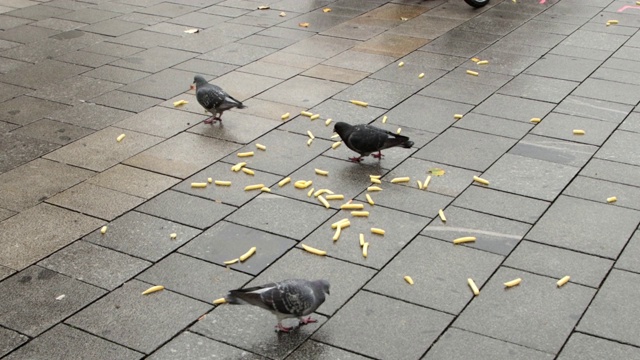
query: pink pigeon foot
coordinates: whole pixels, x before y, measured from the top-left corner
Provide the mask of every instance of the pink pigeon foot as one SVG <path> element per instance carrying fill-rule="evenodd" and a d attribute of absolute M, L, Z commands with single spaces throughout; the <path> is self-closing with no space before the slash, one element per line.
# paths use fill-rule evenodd
<path fill-rule="evenodd" d="M 375 158 L 380 159 L 384 156 L 379 150 L 378 154 L 375 154 L 371 155 Z"/>
<path fill-rule="evenodd" d="M 292 327 L 286 327 L 284 326 L 280 323 L 279 323 L 274 327 L 276 328 L 276 332 L 283 332 L 287 333 L 291 331 L 294 328 Z"/>
<path fill-rule="evenodd" d="M 299 325 L 302 326 L 311 323 L 316 323 L 319 321 L 315 319 L 312 319 L 310 316 L 306 318 L 300 318 L 300 319 Z"/>
<path fill-rule="evenodd" d="M 353 157 L 349 158 L 350 161 L 358 163 L 362 161 L 362 156 L 358 157 Z"/>

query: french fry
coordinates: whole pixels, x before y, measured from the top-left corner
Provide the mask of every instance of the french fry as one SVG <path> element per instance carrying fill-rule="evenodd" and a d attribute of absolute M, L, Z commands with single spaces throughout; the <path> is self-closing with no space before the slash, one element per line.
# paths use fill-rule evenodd
<path fill-rule="evenodd" d="M 423 184 L 423 188 L 421 189 L 426 190 L 428 189 L 428 186 L 431 180 L 431 176 L 429 174 L 425 180 Z"/>
<path fill-rule="evenodd" d="M 442 209 L 441 210 L 440 208 L 438 213 L 440 218 L 443 223 L 446 223 L 447 220 L 444 213 Z"/>
<path fill-rule="evenodd" d="M 474 181 L 484 185 L 489 185 L 489 181 L 488 181 L 485 179 L 481 178 L 477 176 L 473 176 L 473 179 Z"/>
<path fill-rule="evenodd" d="M 213 183 L 213 179 L 209 177 L 207 180 L 207 181 L 209 184 Z"/>
<path fill-rule="evenodd" d="M 300 114 L 304 116 L 310 117 L 313 116 L 313 113 L 306 111 L 301 111 L 301 113 Z"/>
<path fill-rule="evenodd" d="M 307 134 L 309 137 L 309 138 L 313 140 L 314 138 L 315 140 L 315 137 L 309 129 L 307 132 Z"/>
<path fill-rule="evenodd" d="M 344 195 L 340 194 L 333 194 L 325 196 L 326 200 L 342 200 L 344 199 Z"/>
<path fill-rule="evenodd" d="M 336 133 L 337 134 L 332 135 L 331 137 L 332 139 L 339 138 L 340 135 Z"/>
<path fill-rule="evenodd" d="M 371 183 L 380 184 L 382 183 L 380 179 L 374 178 L 370 178 L 370 181 Z"/>
<path fill-rule="evenodd" d="M 226 299 L 224 298 L 221 298 L 217 299 L 212 302 L 214 305 L 218 305 L 226 303 Z"/>
<path fill-rule="evenodd" d="M 288 119 L 290 117 L 290 113 L 286 112 L 288 113 L 286 113 L 282 115 L 281 114 L 281 119 L 284 120 Z"/>
<path fill-rule="evenodd" d="M 241 261 L 239 262 L 243 262 L 245 261 L 249 258 L 255 253 L 257 248 L 256 247 L 252 247 L 244 254 L 240 256 L 239 260 Z"/>
<path fill-rule="evenodd" d="M 566 284 L 570 280 L 570 276 L 569 275 L 565 276 L 556 282 L 557 286 L 557 287 L 561 287 Z"/>
<path fill-rule="evenodd" d="M 457 119 L 462 119 L 463 117 L 463 115 L 461 114 L 454 114 L 454 118 Z"/>
<path fill-rule="evenodd" d="M 259 190 L 262 192 L 269 192 L 269 193 L 271 192 L 270 188 L 267 187 L 263 187 Z"/>
<path fill-rule="evenodd" d="M 384 115 L 382 121 L 383 124 L 386 123 L 387 119 L 388 119 L 387 115 Z"/>
<path fill-rule="evenodd" d="M 365 196 L 367 200 L 368 203 L 373 206 L 374 204 L 375 206 L 375 203 L 369 194 L 367 194 L 369 193 L 365 194 Z"/>
<path fill-rule="evenodd" d="M 619 21 L 617 20 L 608 20 L 606 24 L 609 25 L 615 25 L 619 24 Z"/>
<path fill-rule="evenodd" d="M 583 130 L 578 129 L 574 129 L 573 132 L 574 135 L 585 135 L 585 131 Z"/>
<path fill-rule="evenodd" d="M 351 103 L 359 106 L 366 107 L 368 106 L 368 103 L 366 102 L 361 101 L 357 100 L 350 100 Z"/>
<path fill-rule="evenodd" d="M 240 157 L 250 157 L 254 155 L 254 152 L 252 151 L 247 152 L 237 153 L 237 156 Z"/>
<path fill-rule="evenodd" d="M 291 178 L 289 177 L 282 179 L 278 184 L 279 187 L 281 187 L 287 184 L 291 181 Z"/>
<path fill-rule="evenodd" d="M 183 105 L 188 104 L 188 102 L 184 100 L 180 100 L 172 103 L 174 107 L 178 107 Z"/>
<path fill-rule="evenodd" d="M 219 180 L 215 180 L 215 185 L 220 186 L 231 186 L 231 181 L 225 181 Z"/>
<path fill-rule="evenodd" d="M 348 218 L 344 218 L 332 224 L 331 223 L 331 228 L 334 229 L 338 227 L 347 227 L 350 225 L 350 221 Z"/>
<path fill-rule="evenodd" d="M 263 151 L 267 150 L 266 149 L 266 146 L 261 144 L 256 143 L 255 145 L 256 147 L 257 148 Z"/>
<path fill-rule="evenodd" d="M 410 276 L 406 275 L 408 276 L 404 276 L 404 279 L 408 284 L 413 285 L 414 283 L 413 279 Z"/>
<path fill-rule="evenodd" d="M 613 196 L 615 197 L 610 197 L 606 199 L 608 203 L 612 203 L 617 201 L 617 197 Z"/>
<path fill-rule="evenodd" d="M 475 64 L 480 65 L 484 65 L 489 64 L 489 61 L 487 60 L 483 60 L 479 61 Z"/>
<path fill-rule="evenodd" d="M 382 188 L 381 188 L 377 186 L 371 186 L 367 188 L 367 191 L 371 191 L 369 192 L 376 191 L 382 191 Z"/>
<path fill-rule="evenodd" d="M 471 242 L 475 242 L 476 241 L 476 237 L 459 237 L 461 238 L 454 239 L 453 242 L 455 244 L 459 244 Z"/>
<path fill-rule="evenodd" d="M 420 180 L 416 180 L 417 185 L 418 189 L 422 190 L 423 186 L 422 182 Z"/>
<path fill-rule="evenodd" d="M 334 193 L 327 189 L 319 189 L 312 195 L 315 197 L 317 197 L 325 193 L 333 194 L 331 193 Z"/>
<path fill-rule="evenodd" d="M 370 243 L 366 242 L 362 245 L 362 253 L 364 258 L 367 258 L 368 256 L 368 250 L 369 244 Z"/>
<path fill-rule="evenodd" d="M 475 71 L 469 70 L 467 70 L 466 73 L 470 75 L 477 76 L 479 75 L 479 73 Z"/>
<path fill-rule="evenodd" d="M 348 203 L 341 205 L 340 209 L 341 208 L 343 210 L 361 210 L 365 207 L 364 206 L 363 204 L 359 204 Z"/>
<path fill-rule="evenodd" d="M 372 233 L 380 235 L 385 235 L 385 230 L 378 228 L 372 228 L 370 229 L 371 233 Z"/>
<path fill-rule="evenodd" d="M 332 120 L 331 118 L 327 119 L 325 122 L 325 126 L 329 126 L 331 124 Z"/>
<path fill-rule="evenodd" d="M 404 61 L 403 63 L 402 61 L 398 63 L 398 67 L 400 67 L 404 66 Z"/>
<path fill-rule="evenodd" d="M 257 190 L 261 189 L 262 188 L 266 186 L 263 184 L 256 184 L 254 185 L 249 185 L 244 188 L 244 191 Z"/>
<path fill-rule="evenodd" d="M 355 217 L 367 217 L 369 216 L 369 212 L 367 211 L 351 211 L 351 215 Z"/>
<path fill-rule="evenodd" d="M 311 116 L 310 119 L 311 120 L 315 120 L 319 118 L 320 116 L 320 114 L 315 114 Z"/>
<path fill-rule="evenodd" d="M 247 163 L 245 162 L 240 162 L 231 167 L 232 171 L 237 172 L 241 170 Z"/>
<path fill-rule="evenodd" d="M 247 174 L 250 175 L 255 175 L 255 172 L 253 170 L 246 168 L 242 168 L 242 171 Z"/>
<path fill-rule="evenodd" d="M 362 233 L 360 233 L 359 236 L 359 242 L 361 247 L 364 246 L 365 242 L 364 234 Z"/>
<path fill-rule="evenodd" d="M 226 265 L 230 265 L 236 263 L 241 259 L 237 258 L 236 259 L 225 261 L 222 262 Z"/>
<path fill-rule="evenodd" d="M 396 130 L 397 135 L 398 134 L 400 134 L 402 130 L 400 127 Z"/>
<path fill-rule="evenodd" d="M 205 183 L 197 183 L 193 182 L 195 183 L 191 183 L 191 187 L 194 188 L 206 188 L 208 184 L 209 183 L 203 182 Z"/>
<path fill-rule="evenodd" d="M 143 292 L 142 291 L 142 295 L 145 295 L 160 291 L 164 290 L 164 286 L 159 285 L 157 286 L 153 286 L 149 288 Z"/>
<path fill-rule="evenodd" d="M 171 233 L 170 235 L 170 239 L 175 240 L 177 237 L 177 233 Z"/>
<path fill-rule="evenodd" d="M 410 181 L 410 177 L 396 177 L 398 178 L 393 178 L 391 181 L 391 183 L 399 183 L 408 182 Z"/>
<path fill-rule="evenodd" d="M 532 123 L 538 123 L 542 120 L 539 118 L 531 118 L 530 121 Z"/>
<path fill-rule="evenodd" d="M 118 141 L 116 142 L 121 142 L 125 137 L 126 135 L 124 134 L 119 135 L 116 139 Z"/>
<path fill-rule="evenodd" d="M 342 144 L 342 141 L 339 141 L 335 142 L 331 145 L 332 149 L 336 149 L 338 147 Z"/>
<path fill-rule="evenodd" d="M 308 146 L 310 146 L 312 144 L 313 140 L 311 137 L 309 140 L 308 138 L 307 145 Z"/>
<path fill-rule="evenodd" d="M 317 175 L 327 176 L 329 173 L 328 171 L 315 168 L 314 170 Z"/>
<path fill-rule="evenodd" d="M 105 234 L 107 231 L 108 227 L 106 225 L 102 227 L 100 231 L 102 233 L 100 234 Z"/>
<path fill-rule="evenodd" d="M 368 176 L 372 179 L 380 179 L 381 177 L 381 175 L 370 175 Z"/>
<path fill-rule="evenodd" d="M 424 73 L 420 73 L 418 76 L 419 80 L 420 79 L 424 78 L 425 74 Z"/>
<path fill-rule="evenodd" d="M 326 251 L 320 250 L 309 246 L 304 244 L 301 244 L 304 250 L 313 254 L 319 255 L 322 256 L 326 255 Z"/>
<path fill-rule="evenodd" d="M 479 60 L 480 62 L 480 59 L 475 57 L 474 57 L 470 59 L 471 61 L 477 63 Z"/>
<path fill-rule="evenodd" d="M 326 207 L 324 208 L 330 208 L 330 205 L 326 199 L 321 195 L 320 195 L 317 197 L 320 202 Z"/>
<path fill-rule="evenodd" d="M 521 278 L 517 278 L 515 279 L 504 283 L 504 286 L 508 288 L 516 286 L 520 284 L 522 280 Z"/>
<path fill-rule="evenodd" d="M 473 280 L 474 279 L 468 278 L 467 280 L 468 284 L 472 291 L 474 295 L 475 296 L 479 295 L 480 292 L 477 286 Z"/>
<path fill-rule="evenodd" d="M 342 227 L 338 226 L 336 229 L 336 230 L 333 237 L 332 238 L 334 242 L 338 240 L 341 234 L 341 231 Z"/>
<path fill-rule="evenodd" d="M 313 188 L 312 188 L 308 191 L 307 196 L 310 197 L 311 197 L 315 189 Z"/>

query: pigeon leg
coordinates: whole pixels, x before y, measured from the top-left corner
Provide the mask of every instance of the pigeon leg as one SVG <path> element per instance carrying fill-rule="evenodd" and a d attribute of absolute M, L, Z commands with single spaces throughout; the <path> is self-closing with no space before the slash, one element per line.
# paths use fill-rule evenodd
<path fill-rule="evenodd" d="M 275 327 L 277 332 L 281 332 L 280 331 L 285 332 L 289 332 L 294 328 L 290 327 L 286 327 L 283 325 L 282 325 L 281 321 L 278 321 L 278 323 Z"/>
<path fill-rule="evenodd" d="M 211 124 L 216 120 L 213 116 L 208 118 L 203 121 L 205 125 L 206 124 Z"/>
<path fill-rule="evenodd" d="M 299 324 L 301 326 L 311 323 L 316 323 L 319 321 L 315 319 L 310 318 L 312 317 L 310 316 L 306 318 L 302 317 L 299 318 L 300 321 Z"/>
<path fill-rule="evenodd" d="M 358 157 L 353 157 L 349 158 L 350 161 L 358 163 L 363 160 L 362 156 Z"/>
<path fill-rule="evenodd" d="M 380 152 L 379 150 L 378 154 L 375 154 L 371 155 L 375 158 L 380 159 L 385 155 L 381 154 L 381 150 Z"/>

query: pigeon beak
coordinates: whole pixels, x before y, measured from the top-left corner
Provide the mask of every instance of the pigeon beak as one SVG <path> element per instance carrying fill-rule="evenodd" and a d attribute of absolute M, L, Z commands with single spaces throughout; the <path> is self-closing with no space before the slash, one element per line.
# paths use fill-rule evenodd
<path fill-rule="evenodd" d="M 190 90 L 194 90 L 195 89 L 195 85 L 193 84 L 190 85 Z"/>

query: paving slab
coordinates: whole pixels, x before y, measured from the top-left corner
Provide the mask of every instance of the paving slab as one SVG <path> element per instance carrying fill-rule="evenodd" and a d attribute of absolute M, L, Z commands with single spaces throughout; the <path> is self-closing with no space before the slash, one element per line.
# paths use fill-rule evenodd
<path fill-rule="evenodd" d="M 618 129 L 636 133 L 640 132 L 640 113 L 634 112 L 630 114 L 629 114 L 625 120 L 620 125 Z"/>
<path fill-rule="evenodd" d="M 31 207 L 59 192 L 77 184 L 90 177 L 94 173 L 90 171 L 43 159 L 36 159 L 26 164 L 0 175 L 0 206 L 6 209 L 17 211 L 21 211 Z"/>
<path fill-rule="evenodd" d="M 438 79 L 420 91 L 418 94 L 434 98 L 436 98 L 473 105 L 478 105 L 499 88 L 499 86 L 487 84 L 483 84 L 463 81 L 445 77 Z"/>
<path fill-rule="evenodd" d="M 626 84 L 598 79 L 590 79 L 592 78 L 586 80 L 576 88 L 572 95 L 574 95 L 601 100 L 616 102 L 628 105 L 635 105 L 640 99 L 637 95 L 638 85 Z"/>
<path fill-rule="evenodd" d="M 124 119 L 133 115 L 133 113 L 109 107 L 99 105 L 92 103 L 81 103 L 70 107 L 66 107 L 59 111 L 47 113 L 46 117 L 55 120 L 79 126 L 96 130 L 100 130 L 107 127 L 112 124 Z"/>
<path fill-rule="evenodd" d="M 449 323 L 453 319 L 450 315 L 374 294 L 365 291 L 359 293 L 354 297 L 313 336 L 315 340 L 372 357 L 383 359 L 414 359 L 422 355 Z M 401 328 L 389 326 L 383 324 L 403 324 Z M 359 341 L 353 341 L 352 334 L 357 334 Z M 376 331 L 367 331 L 367 329 L 376 329 Z"/>
<path fill-rule="evenodd" d="M 56 7 L 39 4 L 37 5 L 29 6 L 16 9 L 4 14 L 9 16 L 33 20 L 42 20 L 71 12 L 73 10 Z"/>
<path fill-rule="evenodd" d="M 185 331 L 176 337 L 149 356 L 149 359 L 158 360 L 168 360 L 172 359 L 177 360 L 182 359 L 186 357 L 190 359 L 205 359 L 214 356 L 220 356 L 228 358 L 252 360 L 263 360 L 267 358 L 245 351 L 191 332 Z"/>
<path fill-rule="evenodd" d="M 135 211 L 130 211 L 107 225 L 108 229 L 105 234 L 101 234 L 100 228 L 84 237 L 86 241 L 140 258 L 154 262 L 159 260 L 186 243 L 201 232 L 196 229 Z M 169 238 L 172 233 L 177 233 L 176 239 Z"/>
<path fill-rule="evenodd" d="M 427 177 L 431 175 L 431 179 L 428 187 L 428 191 L 448 196 L 455 197 L 465 190 L 472 181 L 473 176 L 478 174 L 477 172 L 437 163 L 414 158 L 413 157 L 408 159 L 384 176 L 386 181 L 398 177 L 403 177 L 408 176 L 414 179 L 418 179 L 424 182 Z M 440 176 L 432 175 L 430 170 L 440 169 L 445 170 L 444 175 Z"/>
<path fill-rule="evenodd" d="M 95 131 L 60 122 L 47 119 L 42 119 L 20 128 L 14 131 L 14 133 L 37 139 L 44 141 L 47 141 L 61 145 L 65 145 L 71 142 L 90 134 Z"/>
<path fill-rule="evenodd" d="M 536 100 L 557 103 L 561 101 L 579 85 L 579 83 L 565 80 L 529 75 L 525 74 L 521 74 L 499 90 L 498 93 L 508 95 L 521 97 Z"/>
<path fill-rule="evenodd" d="M 44 86 L 31 94 L 32 96 L 71 105 L 75 105 L 84 102 L 88 99 L 93 99 L 120 87 L 120 84 L 104 80 L 92 78 L 80 75 L 67 78 L 61 81 Z"/>
<path fill-rule="evenodd" d="M 581 167 L 589 161 L 598 148 L 595 146 L 541 136 L 531 134 L 526 136 L 515 145 L 508 153 L 524 157 L 577 167 Z"/>
<path fill-rule="evenodd" d="M 178 179 L 136 168 L 119 164 L 95 176 L 88 180 L 89 183 L 114 190 L 123 193 L 148 199 L 153 197 L 180 181 Z"/>
<path fill-rule="evenodd" d="M 636 231 L 619 257 L 615 264 L 616 268 L 638 273 L 640 273 L 640 266 L 638 266 L 637 257 L 640 252 L 640 234 Z"/>
<path fill-rule="evenodd" d="M 603 359 L 610 360 L 626 358 L 627 359 L 634 359 L 640 357 L 640 350 L 636 347 L 585 334 L 574 332 L 571 336 L 563 349 L 560 353 L 557 359 L 562 360 L 580 359 L 589 360 Z"/>
<path fill-rule="evenodd" d="M 0 313 L 0 323 L 4 326 L 30 336 L 36 336 L 103 295 L 106 291 L 57 273 L 53 271 L 36 266 L 31 266 L 18 274 L 0 283 L 0 287 L 3 291 L 0 296 L 4 305 Z"/>
<path fill-rule="evenodd" d="M 387 109 L 390 109 L 410 96 L 420 90 L 420 86 L 408 85 L 385 81 L 372 79 L 364 79 L 358 83 L 344 90 L 333 97 L 335 99 L 347 101 L 354 100 L 366 101 L 369 105 Z"/>
<path fill-rule="evenodd" d="M 30 339 L 26 336 L 10 330 L 2 328 L 0 328 L 0 356 L 4 356 L 14 349 L 18 347 Z"/>
<path fill-rule="evenodd" d="M 599 203 L 581 199 L 560 196 L 527 235 L 527 239 L 539 242 L 613 259 L 617 258 L 640 221 L 640 211 L 611 206 L 605 203 Z"/>
<path fill-rule="evenodd" d="M 636 175 L 640 176 L 640 167 L 616 162 L 597 159 L 594 158 L 588 163 L 580 173 L 580 175 L 614 182 L 636 186 L 640 186 L 640 179 Z"/>
<path fill-rule="evenodd" d="M 131 112 L 140 112 L 160 103 L 161 99 L 134 94 L 121 91 L 115 90 L 90 99 L 92 103 L 93 103 Z"/>
<path fill-rule="evenodd" d="M 455 206 L 510 219 L 531 224 L 534 224 L 542 215 L 546 210 L 550 204 L 544 201 L 479 186 L 470 186 L 456 198 L 452 204 Z"/>
<path fill-rule="evenodd" d="M 244 66 L 237 71 L 276 78 L 284 80 L 288 79 L 300 73 L 305 70 L 300 68 L 289 66 L 271 63 L 258 60 Z"/>
<path fill-rule="evenodd" d="M 258 100 L 259 99 L 289 104 L 295 106 L 310 108 L 320 103 L 338 93 L 347 87 L 347 85 L 303 76 L 297 76 L 273 87 L 257 96 Z"/>
<path fill-rule="evenodd" d="M 26 125 L 40 119 L 45 116 L 57 111 L 62 111 L 70 107 L 56 102 L 54 102 L 45 100 L 26 95 L 24 96 L 20 96 L 4 102 L 0 106 L 0 120 L 19 125 Z"/>
<path fill-rule="evenodd" d="M 615 123 L 602 121 L 579 117 L 575 115 L 566 115 L 553 112 L 546 116 L 542 122 L 540 122 L 530 133 L 544 136 L 600 146 L 607 140 L 617 127 Z M 580 129 L 585 131 L 585 135 L 573 135 L 573 129 Z"/>
<path fill-rule="evenodd" d="M 189 71 L 193 73 L 217 76 L 223 75 L 237 68 L 237 66 L 233 65 L 199 59 L 195 58 L 176 65 L 171 68 L 182 70 Z"/>
<path fill-rule="evenodd" d="M 620 162 L 635 165 L 640 165 L 640 158 L 636 157 L 637 151 L 637 141 L 640 136 L 640 134 L 624 131 L 615 131 L 607 141 L 595 155 L 596 158 Z"/>
<path fill-rule="evenodd" d="M 296 360 L 300 360 L 312 358 L 319 360 L 343 359 L 346 360 L 362 360 L 367 359 L 360 355 L 327 345 L 323 343 L 311 340 L 307 340 L 306 342 L 290 355 L 287 359 Z"/>
<path fill-rule="evenodd" d="M 459 328 L 550 353 L 557 353 L 596 293 L 593 289 L 570 283 L 558 289 L 554 279 L 501 267 L 483 287 L 479 296 L 474 299 L 452 325 Z M 503 283 L 521 277 L 523 282 L 515 288 L 505 289 Z"/>
<path fill-rule="evenodd" d="M 117 60 L 118 58 L 113 56 L 101 54 L 97 54 L 93 52 L 88 52 L 81 50 L 76 51 L 68 53 L 55 59 L 57 60 L 73 64 L 85 66 L 95 68 L 106 64 L 113 61 Z"/>
<path fill-rule="evenodd" d="M 275 52 L 276 49 L 269 47 L 249 45 L 247 44 L 229 43 L 197 57 L 202 59 L 240 66 L 246 65 L 252 62 L 262 58 Z M 261 28 L 254 27 L 256 33 Z"/>
<path fill-rule="evenodd" d="M 5 172 L 35 159 L 60 147 L 60 145 L 53 143 L 36 139 L 15 133 L 5 133 L 0 135 L 0 172 Z"/>
<path fill-rule="evenodd" d="M 509 256 L 503 265 L 559 279 L 567 275 L 571 276 L 571 282 L 596 288 L 598 288 L 610 270 L 613 263 L 611 260 L 537 243 L 523 240 Z"/>
<path fill-rule="evenodd" d="M 516 139 L 521 139 L 535 126 L 532 124 L 527 124 L 522 122 L 509 120 L 475 113 L 472 112 L 467 114 L 461 119 L 457 120 L 453 125 L 455 127 L 465 129 Z"/>
<path fill-rule="evenodd" d="M 617 201 L 610 205 L 617 206 L 639 210 L 640 208 L 638 201 L 640 201 L 640 188 L 636 187 L 592 178 L 583 176 L 578 176 L 573 180 L 565 190 L 563 194 L 584 199 L 591 200 L 597 202 L 605 203 L 609 197 L 616 196 Z"/>
<path fill-rule="evenodd" d="M 245 73 L 238 71 L 232 71 L 215 79 L 212 83 L 224 89 L 229 94 L 240 101 L 244 101 L 277 85 L 282 83 L 282 80 L 269 77 Z"/>
<path fill-rule="evenodd" d="M 203 120 L 204 116 L 167 108 L 163 107 L 153 107 L 135 115 L 127 118 L 113 125 L 114 126 L 160 137 L 169 138 L 189 128 L 199 121 Z"/>
<path fill-rule="evenodd" d="M 245 114 L 242 110 L 238 111 L 230 111 L 224 115 L 225 118 L 223 123 L 209 124 L 205 124 L 200 121 L 196 121 L 197 125 L 191 127 L 188 131 L 192 133 L 236 143 L 243 144 L 247 144 L 273 129 L 281 125 L 281 121 L 266 119 L 262 117 Z M 202 115 L 201 119 L 205 118 Z"/>
<path fill-rule="evenodd" d="M 153 48 L 136 53 L 128 57 L 113 62 L 112 65 L 142 71 L 150 72 L 154 73 L 195 57 L 195 54 L 183 51 L 158 47 Z"/>
<path fill-rule="evenodd" d="M 489 337 L 451 327 L 444 333 L 422 359 L 424 360 L 447 359 L 463 359 L 468 358 L 504 360 L 551 359 L 555 357 L 551 354 Z"/>
<path fill-rule="evenodd" d="M 435 133 L 441 133 L 455 122 L 453 115 L 458 113 L 464 114 L 471 110 L 473 106 L 466 104 L 416 95 L 413 95 L 400 103 L 387 113 L 389 120 L 399 125 L 424 130 Z"/>
<path fill-rule="evenodd" d="M 640 343 L 636 337 L 632 335 L 636 330 L 637 324 L 629 314 L 633 314 L 640 306 L 638 300 L 634 295 L 632 289 L 627 286 L 630 282 L 637 281 L 640 275 L 633 273 L 615 269 L 610 273 L 593 301 L 580 321 L 576 329 L 579 331 L 610 339 L 627 344 L 633 345 L 637 347 Z"/>
<path fill-rule="evenodd" d="M 523 98 L 508 96 L 501 94 L 494 94 L 473 110 L 473 112 L 491 116 L 520 121 L 529 123 L 530 119 L 535 117 L 542 118 L 552 111 L 554 104 Z"/>
<path fill-rule="evenodd" d="M 101 337 L 144 353 L 150 353 L 170 339 L 187 326 L 211 309 L 210 305 L 183 296 L 167 290 L 146 296 L 140 295 L 150 285 L 136 280 L 132 280 L 68 319 L 66 323 Z M 151 327 L 155 331 L 145 331 Z"/>

